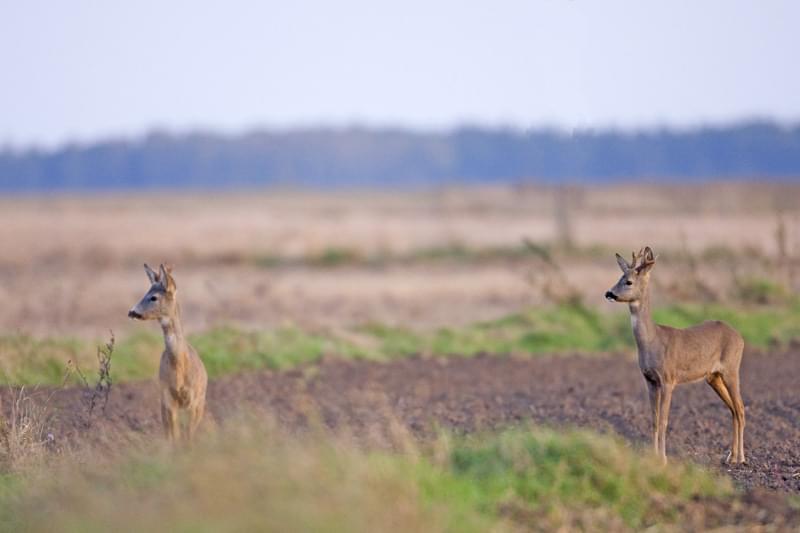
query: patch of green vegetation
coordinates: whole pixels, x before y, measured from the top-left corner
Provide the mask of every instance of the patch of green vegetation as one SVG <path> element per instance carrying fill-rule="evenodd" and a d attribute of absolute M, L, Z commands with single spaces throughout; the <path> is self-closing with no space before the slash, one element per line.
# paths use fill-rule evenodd
<path fill-rule="evenodd" d="M 279 370 L 317 361 L 325 355 L 338 355 L 344 357 L 357 357 L 362 354 L 357 347 L 334 336 L 310 333 L 295 327 L 285 327 L 273 330 L 255 331 L 245 331 L 230 327 L 221 327 L 199 334 L 190 336 L 190 342 L 202 357 L 210 376 L 215 376 L 242 370 L 265 368 Z"/>
<path fill-rule="evenodd" d="M 359 253 L 353 250 L 345 248 L 329 247 L 320 252 L 309 256 L 306 261 L 312 266 L 325 267 L 333 267 L 348 264 L 357 264 L 363 262 L 363 259 Z"/>
<path fill-rule="evenodd" d="M 668 510 L 676 503 L 702 497 L 721 497 L 733 493 L 729 481 L 715 478 L 696 466 L 685 464 L 673 464 L 668 468 L 658 465 L 652 457 L 635 454 L 622 441 L 578 431 L 562 433 L 545 430 L 530 432 L 509 432 L 487 439 L 472 439 L 454 449 L 451 458 L 450 470 L 458 477 L 468 479 L 476 492 L 473 496 L 477 504 L 489 511 L 503 507 L 527 516 L 541 511 L 552 517 L 580 509 L 609 511 L 628 526 L 638 528 L 652 523 L 675 520 Z"/>
<path fill-rule="evenodd" d="M 4 384 L 25 385 L 59 385 L 63 383 L 79 383 L 78 370 L 90 380 L 98 367 L 97 360 L 97 347 L 101 342 L 94 344 L 85 340 L 74 338 L 46 338 L 40 339 L 24 334 L 0 336 L 0 379 Z M 137 332 L 116 344 L 113 357 L 112 370 L 114 378 L 125 380 L 141 379 L 154 376 L 156 372 L 163 343 L 159 335 L 148 332 Z"/>
<path fill-rule="evenodd" d="M 422 336 L 407 328 L 386 326 L 379 324 L 373 323 L 359 328 L 359 333 L 365 335 L 374 341 L 374 351 L 377 355 L 376 359 L 387 359 L 402 354 L 408 355 L 421 353 L 424 349 Z"/>
<path fill-rule="evenodd" d="M 670 306 L 654 310 L 654 319 L 659 323 L 681 328 L 690 326 L 711 319 L 724 321 L 739 331 L 750 346 L 765 348 L 774 343 L 784 343 L 793 339 L 800 338 L 800 302 L 785 306 L 763 307 L 738 309 L 715 304 L 709 305 L 690 305 Z"/>
<path fill-rule="evenodd" d="M 736 497 L 730 482 L 694 466 L 678 463 L 663 467 L 652 457 L 637 453 L 618 440 L 583 432 L 559 433 L 547 430 L 517 431 L 454 440 L 443 438 L 429 449 L 402 455 L 360 449 L 324 434 L 302 440 L 231 423 L 180 453 L 153 446 L 129 453 L 121 459 L 96 458 L 89 464 L 68 463 L 48 470 L 47 475 L 19 477 L 0 492 L 0 523 L 25 531 L 126 531 L 132 524 L 145 531 L 448 531 L 512 531 L 535 522 L 540 529 L 579 528 L 582 524 L 596 530 L 646 527 L 653 524 L 674 524 L 679 518 L 672 510 L 700 498 L 732 499 Z"/>
<path fill-rule="evenodd" d="M 627 311 L 607 315 L 580 303 L 527 310 L 494 320 L 460 327 L 446 327 L 427 332 L 373 323 L 345 331 L 341 330 L 311 332 L 292 326 L 268 330 L 248 331 L 232 327 L 220 327 L 189 336 L 189 340 L 201 355 L 211 377 L 235 372 L 264 368 L 281 370 L 315 362 L 326 356 L 384 361 L 416 354 L 436 356 L 472 356 L 480 354 L 515 355 L 632 352 L 634 348 Z M 4 383 L 23 384 L 61 384 L 69 361 L 75 361 L 88 378 L 96 368 L 96 345 L 83 340 L 71 339 L 38 339 L 24 335 L 8 335 L 0 338 L 0 366 Z M 800 337 L 800 302 L 789 305 L 738 309 L 719 305 L 676 305 L 659 308 L 654 313 L 656 322 L 675 327 L 685 327 L 710 319 L 723 320 L 741 332 L 749 346 L 764 348 Z M 156 375 L 163 344 L 161 336 L 150 328 L 118 340 L 112 362 L 112 375 L 116 381 L 149 378 Z"/>
<path fill-rule="evenodd" d="M 62 382 L 67 368 L 68 361 L 80 361 L 84 359 L 83 352 L 86 344 L 77 339 L 67 338 L 47 338 L 41 339 L 25 334 L 11 334 L 0 336 L 0 369 L 3 381 L 19 384 L 33 384 L 40 382 L 49 384 Z"/>

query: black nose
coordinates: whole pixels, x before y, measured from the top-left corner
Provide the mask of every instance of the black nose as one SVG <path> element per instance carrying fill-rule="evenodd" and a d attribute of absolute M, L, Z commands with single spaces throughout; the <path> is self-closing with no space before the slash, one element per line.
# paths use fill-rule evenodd
<path fill-rule="evenodd" d="M 616 295 L 610 291 L 608 291 L 605 293 L 605 297 L 606 299 L 616 301 L 617 299 Z"/>
<path fill-rule="evenodd" d="M 130 318 L 139 319 L 141 318 L 141 315 L 135 311 L 134 310 L 130 310 L 128 313 L 128 317 Z"/>

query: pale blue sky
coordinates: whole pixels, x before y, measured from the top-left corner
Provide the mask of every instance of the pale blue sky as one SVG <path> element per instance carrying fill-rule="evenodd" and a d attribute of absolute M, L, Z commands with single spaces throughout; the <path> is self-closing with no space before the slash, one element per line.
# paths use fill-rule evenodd
<path fill-rule="evenodd" d="M 253 2 L 0 1 L 0 144 L 54 146 L 70 140 L 90 141 L 108 136 L 139 135 L 154 127 L 183 132 L 198 127 L 236 133 L 256 126 L 361 125 L 447 128 L 466 123 L 528 127 L 552 125 L 564 128 L 678 126 L 729 122 L 752 117 L 774 118 L 784 122 L 800 120 L 800 1 L 694 1 L 455 1 L 407 0 L 395 2 L 364 0 Z"/>

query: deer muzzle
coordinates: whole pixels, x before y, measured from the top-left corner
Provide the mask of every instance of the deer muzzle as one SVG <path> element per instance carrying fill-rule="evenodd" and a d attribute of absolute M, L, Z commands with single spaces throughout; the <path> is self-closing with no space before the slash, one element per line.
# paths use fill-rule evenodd
<path fill-rule="evenodd" d="M 142 315 L 137 312 L 133 309 L 131 309 L 128 313 L 128 317 L 132 319 L 142 319 Z"/>
<path fill-rule="evenodd" d="M 605 298 L 610 301 L 617 301 L 618 299 L 616 295 L 612 292 L 611 291 L 607 291 L 605 294 Z"/>

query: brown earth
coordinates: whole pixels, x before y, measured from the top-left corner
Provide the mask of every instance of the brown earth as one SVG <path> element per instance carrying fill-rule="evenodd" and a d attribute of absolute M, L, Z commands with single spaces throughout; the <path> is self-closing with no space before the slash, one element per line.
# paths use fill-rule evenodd
<path fill-rule="evenodd" d="M 425 441 L 442 429 L 461 434 L 532 424 L 586 428 L 618 435 L 638 448 L 649 448 L 647 403 L 643 381 L 634 360 L 622 357 L 568 357 L 518 358 L 486 355 L 473 358 L 407 358 L 388 363 L 333 360 L 287 372 L 260 371 L 214 379 L 208 389 L 209 416 L 205 427 L 212 427 L 238 414 L 264 416 L 287 431 L 301 433 L 311 426 L 320 425 L 349 436 L 364 445 L 397 448 L 419 439 Z M 800 494 L 800 372 L 796 351 L 778 354 L 747 354 L 743 362 L 742 383 L 747 412 L 746 445 L 748 465 L 731 467 L 722 463 L 728 449 L 731 429 L 728 411 L 704 382 L 680 386 L 674 395 L 668 437 L 668 455 L 691 460 L 730 476 L 745 492 L 735 500 L 688 501 L 679 512 L 688 531 L 730 526 L 787 531 L 800 526 L 800 510 L 786 498 L 786 494 Z M 123 383 L 113 387 L 104 413 L 99 407 L 89 421 L 85 391 L 75 388 L 30 392 L 27 397 L 39 404 L 46 401 L 51 414 L 49 448 L 121 449 L 129 441 L 161 437 L 156 382 Z M 7 417 L 18 391 L 7 388 L 0 391 Z"/>
<path fill-rule="evenodd" d="M 474 358 L 406 358 L 389 363 L 331 360 L 293 371 L 279 372 L 262 371 L 219 378 L 209 384 L 208 401 L 210 416 L 219 423 L 234 414 L 254 411 L 274 419 L 290 431 L 304 428 L 315 419 L 332 429 L 341 430 L 378 445 L 391 445 L 392 433 L 398 424 L 424 440 L 442 427 L 460 434 L 532 423 L 586 428 L 619 435 L 637 447 L 649 448 L 649 417 L 644 383 L 634 360 L 621 357 L 585 357 L 521 358 L 481 355 Z M 800 363 L 796 352 L 764 355 L 746 354 L 742 370 L 742 384 L 747 416 L 745 440 L 748 465 L 731 467 L 721 463 L 729 448 L 731 428 L 729 412 L 704 382 L 678 386 L 673 399 L 667 444 L 669 456 L 690 459 L 725 473 L 744 488 L 762 487 L 800 494 Z M 51 401 L 53 441 L 79 445 L 87 440 L 117 442 L 114 436 L 129 433 L 160 435 L 155 382 L 117 384 L 113 387 L 105 414 L 94 414 L 91 428 L 87 428 L 81 389 L 56 390 Z M 8 415 L 13 390 L 4 389 L 2 401 Z M 48 395 L 42 390 L 37 397 L 44 399 Z"/>

